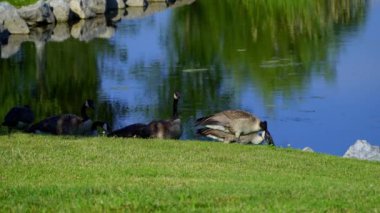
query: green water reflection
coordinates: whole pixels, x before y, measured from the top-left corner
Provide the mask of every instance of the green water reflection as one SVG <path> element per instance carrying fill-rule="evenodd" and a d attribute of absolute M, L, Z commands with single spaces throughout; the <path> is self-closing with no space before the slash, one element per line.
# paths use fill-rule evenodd
<path fill-rule="evenodd" d="M 188 129 L 192 127 L 191 120 L 198 114 L 206 114 L 233 106 L 234 97 L 248 88 L 254 88 L 257 95 L 263 98 L 266 106 L 272 106 L 279 97 L 286 100 L 308 89 L 314 75 L 322 76 L 327 81 L 333 82 L 335 77 L 334 63 L 342 40 L 357 28 L 361 27 L 365 20 L 368 2 L 364 0 L 315 1 L 303 0 L 290 1 L 274 0 L 227 0 L 223 1 L 207 0 L 198 0 L 190 6 L 178 8 L 171 11 L 168 32 L 157 32 L 167 50 L 167 64 L 154 64 L 153 68 L 158 72 L 168 68 L 168 77 L 161 77 L 153 79 L 141 79 L 148 82 L 149 91 L 156 91 L 159 104 L 152 109 L 155 118 L 170 115 L 171 108 L 166 106 L 170 96 L 169 91 L 180 90 L 186 102 L 183 116 Z M 101 100 L 98 95 L 101 73 L 108 71 L 99 69 L 99 55 L 128 58 L 128 52 L 123 56 L 113 55 L 114 44 L 108 40 L 98 39 L 86 43 L 71 38 L 62 42 L 49 42 L 43 46 L 30 42 L 23 43 L 22 50 L 10 58 L 0 60 L 0 94 L 2 98 L 0 115 L 4 115 L 9 108 L 15 105 L 28 104 L 35 110 L 37 119 L 61 112 L 70 112 L 79 113 L 78 106 L 87 98 L 94 98 L 98 104 L 95 117 L 113 122 L 115 115 L 112 105 L 119 100 Z M 208 69 L 206 71 L 190 73 L 183 70 L 196 68 Z M 225 79 L 232 79 L 228 86 L 224 85 Z M 140 61 L 135 61 L 136 67 L 140 66 Z M 129 29 L 132 34 L 137 30 Z"/>
<path fill-rule="evenodd" d="M 334 81 L 335 75 L 334 67 L 341 40 L 345 37 L 345 33 L 354 31 L 363 24 L 367 6 L 367 1 L 310 1 L 306 0 L 288 1 L 274 0 L 270 1 L 252 0 L 232 0 L 217 4 L 212 0 L 204 0 L 196 2 L 192 8 L 179 8 L 172 20 L 171 31 L 174 41 L 169 52 L 173 54 L 172 58 L 178 57 L 178 63 L 185 67 L 192 67 L 196 66 L 209 68 L 211 72 L 204 75 L 204 80 L 200 81 L 195 78 L 190 81 L 182 81 L 184 88 L 197 88 L 198 92 L 190 93 L 185 96 L 197 103 L 212 99 L 211 103 L 219 100 L 218 92 L 209 90 L 219 90 L 220 84 L 225 76 L 231 76 L 234 82 L 235 95 L 251 85 L 265 100 L 265 105 L 272 106 L 278 96 L 286 99 L 301 92 L 309 86 L 313 75 L 323 76 L 326 81 Z M 176 80 L 172 80 L 171 85 L 176 85 Z M 203 103 L 204 107 L 211 104 Z"/>

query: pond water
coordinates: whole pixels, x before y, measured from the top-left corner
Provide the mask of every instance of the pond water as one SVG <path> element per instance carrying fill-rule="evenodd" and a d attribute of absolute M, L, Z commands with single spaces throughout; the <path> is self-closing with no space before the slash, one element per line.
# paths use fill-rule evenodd
<path fill-rule="evenodd" d="M 219 1 L 216 5 L 214 0 L 199 0 L 188 5 L 168 9 L 155 13 L 147 13 L 140 17 L 133 17 L 133 10 L 121 19 L 106 20 L 106 32 L 111 32 L 111 36 L 105 33 L 91 37 L 91 33 L 86 34 L 85 30 L 94 30 L 93 25 L 82 23 L 79 35 L 75 34 L 76 26 L 62 26 L 71 33 L 60 40 L 56 34 L 42 34 L 44 39 L 34 39 L 11 36 L 8 41 L 3 41 L 0 63 L 0 92 L 1 96 L 0 115 L 4 115 L 11 106 L 29 104 L 35 112 L 38 120 L 51 115 L 64 112 L 79 113 L 79 107 L 86 98 L 93 98 L 97 104 L 96 110 L 91 116 L 98 120 L 107 120 L 116 129 L 135 122 L 148 122 L 153 119 L 170 117 L 173 91 L 181 91 L 180 111 L 185 130 L 182 139 L 200 139 L 195 135 L 193 123 L 196 118 L 226 109 L 241 109 L 249 111 L 268 121 L 269 128 L 277 146 L 301 148 L 308 146 L 318 152 L 342 156 L 347 148 L 358 139 L 367 139 L 371 144 L 380 145 L 380 68 L 380 0 L 334 1 L 241 1 L 233 0 Z M 7 44 L 23 41 L 19 49 L 11 54 L 5 51 Z"/>

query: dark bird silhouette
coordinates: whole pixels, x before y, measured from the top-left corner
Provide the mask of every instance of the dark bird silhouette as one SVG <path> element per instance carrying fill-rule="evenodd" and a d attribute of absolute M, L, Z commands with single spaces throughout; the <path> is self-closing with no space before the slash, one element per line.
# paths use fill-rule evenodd
<path fill-rule="evenodd" d="M 90 109 L 94 109 L 94 104 L 93 100 L 86 100 L 84 104 L 82 105 L 81 110 L 81 116 L 73 114 L 65 114 L 53 116 L 47 118 L 37 123 L 32 125 L 28 130 L 28 132 L 35 133 L 45 133 L 59 135 L 87 135 L 90 131 L 91 133 L 91 129 L 93 122 L 88 116 L 86 110 L 92 108 Z"/>
<path fill-rule="evenodd" d="M 124 127 L 120 129 L 113 131 L 106 136 L 111 137 L 126 137 L 126 138 L 130 137 L 135 138 L 133 137 L 143 138 L 147 138 L 149 137 L 149 133 L 147 131 L 147 125 L 142 123 L 136 123 Z"/>
<path fill-rule="evenodd" d="M 5 115 L 2 125 L 8 127 L 8 133 L 10 136 L 12 129 L 22 130 L 26 130 L 29 126 L 33 122 L 35 118 L 34 114 L 31 109 L 28 105 L 24 105 L 26 106 L 18 106 L 11 108 L 9 112 Z"/>

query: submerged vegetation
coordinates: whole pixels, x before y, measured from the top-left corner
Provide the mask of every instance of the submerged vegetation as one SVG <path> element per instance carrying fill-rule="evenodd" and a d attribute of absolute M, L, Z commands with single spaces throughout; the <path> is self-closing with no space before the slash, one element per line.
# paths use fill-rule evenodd
<path fill-rule="evenodd" d="M 260 211 L 316 211 L 375 212 L 380 210 L 378 202 L 380 187 L 377 183 L 380 176 L 380 163 L 341 158 L 315 153 L 308 153 L 296 150 L 263 146 L 244 146 L 235 144 L 189 141 L 169 141 L 107 138 L 80 138 L 16 134 L 9 137 L 0 135 L 0 211 L 55 211 L 59 210 L 82 211 L 114 210 L 119 211 L 219 211 L 223 212 Z"/>

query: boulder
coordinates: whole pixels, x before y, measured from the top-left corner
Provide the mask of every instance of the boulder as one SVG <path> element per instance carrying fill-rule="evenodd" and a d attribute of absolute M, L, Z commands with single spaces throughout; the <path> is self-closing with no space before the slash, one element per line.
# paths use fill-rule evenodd
<path fill-rule="evenodd" d="M 67 0 L 51 0 L 48 2 L 51 8 L 53 8 L 53 13 L 55 17 L 57 22 L 67 22 L 69 19 L 70 10 L 69 1 Z"/>
<path fill-rule="evenodd" d="M 91 10 L 97 14 L 104 14 L 106 10 L 107 0 L 90 0 L 92 1 L 87 0 L 90 3 L 90 6 Z M 83 0 L 85 1 L 87 1 L 85 0 Z"/>
<path fill-rule="evenodd" d="M 81 18 L 84 19 L 92 18 L 96 16 L 96 14 L 98 14 L 105 13 L 106 9 L 106 0 L 71 0 L 70 3 L 70 9 Z"/>
<path fill-rule="evenodd" d="M 0 2 L 0 25 L 3 30 L 7 30 L 12 34 L 27 34 L 30 32 L 28 27 L 25 21 L 21 18 L 17 12 L 17 9 L 8 3 L 6 2 Z"/>
<path fill-rule="evenodd" d="M 49 5 L 42 0 L 39 0 L 38 2 L 32 5 L 22 7 L 17 11 L 21 18 L 22 18 L 26 21 L 28 25 L 36 25 L 40 23 L 48 24 L 53 23 L 55 23 L 55 17 Z"/>
<path fill-rule="evenodd" d="M 348 150 L 346 152 L 343 157 L 350 158 L 364 159 L 367 160 L 380 161 L 380 147 L 378 146 L 374 146 L 370 144 L 365 140 L 357 140 L 354 145 L 350 146 Z"/>
<path fill-rule="evenodd" d="M 127 6 L 134 7 L 146 7 L 148 4 L 147 0 L 127 0 L 126 3 Z"/>
<path fill-rule="evenodd" d="M 302 151 L 307 152 L 314 152 L 314 150 L 313 149 L 309 147 L 306 147 L 302 149 Z"/>
<path fill-rule="evenodd" d="M 96 16 L 96 13 L 92 11 L 88 5 L 88 1 L 84 0 L 74 0 L 70 1 L 70 9 L 81 18 L 84 19 L 91 18 Z"/>

